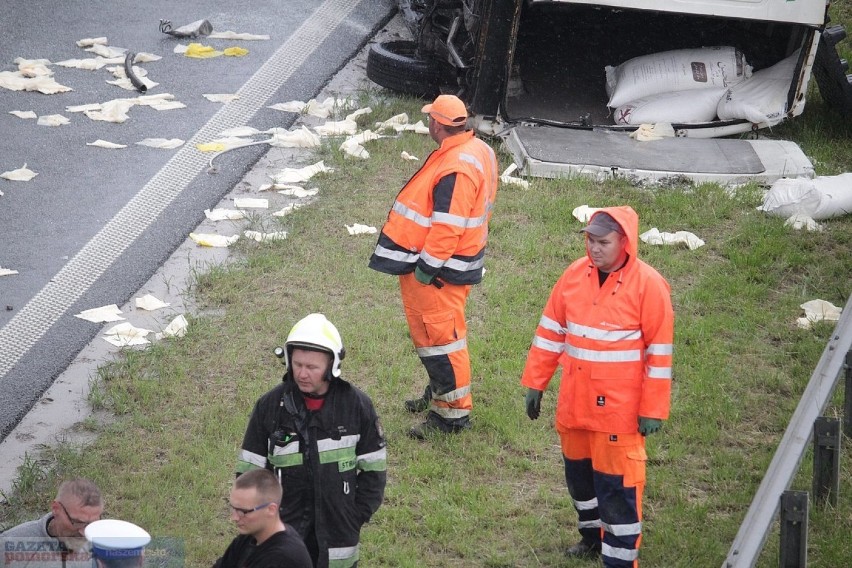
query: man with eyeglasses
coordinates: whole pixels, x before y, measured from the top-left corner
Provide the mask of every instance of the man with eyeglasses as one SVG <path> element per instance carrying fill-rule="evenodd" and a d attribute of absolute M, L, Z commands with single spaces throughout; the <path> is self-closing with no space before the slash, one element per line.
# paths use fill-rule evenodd
<path fill-rule="evenodd" d="M 312 560 L 304 543 L 294 528 L 281 521 L 279 514 L 279 505 L 282 495 L 282 488 L 276 477 L 271 471 L 264 469 L 256 469 L 244 473 L 235 480 L 229 496 L 230 519 L 234 522 L 240 534 L 231 543 L 221 558 L 216 561 L 213 568 L 313 568 Z"/>
<path fill-rule="evenodd" d="M 26 522 L 11 528 L 0 534 L 0 538 L 3 542 L 3 558 L 0 565 L 9 568 L 25 568 L 29 566 L 60 566 L 66 568 L 82 561 L 87 567 L 91 563 L 84 531 L 89 524 L 100 519 L 103 511 L 103 500 L 100 489 L 91 480 L 79 478 L 66 481 L 59 486 L 56 497 L 51 503 L 51 510 L 39 519 Z"/>

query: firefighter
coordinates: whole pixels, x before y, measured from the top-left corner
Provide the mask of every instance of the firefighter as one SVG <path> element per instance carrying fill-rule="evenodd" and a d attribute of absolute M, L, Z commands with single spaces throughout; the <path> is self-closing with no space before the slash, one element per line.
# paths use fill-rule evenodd
<path fill-rule="evenodd" d="M 279 509 L 281 520 L 295 528 L 304 540 L 316 568 L 350 568 L 358 565 L 360 530 L 382 504 L 386 479 L 386 446 L 384 434 L 370 397 L 341 377 L 341 365 L 345 352 L 341 337 L 335 326 L 323 314 L 313 313 L 298 321 L 290 331 L 281 354 L 288 366 L 282 382 L 257 400 L 247 428 L 237 462 L 237 475 L 256 468 L 267 468 L 277 476 L 283 490 Z"/>
<path fill-rule="evenodd" d="M 579 518 L 580 542 L 566 550 L 569 557 L 602 557 L 604 567 L 638 567 L 638 551 L 642 535 L 642 496 L 645 483 L 645 436 L 658 431 L 669 415 L 672 370 L 673 312 L 668 282 L 655 270 L 638 258 L 638 216 L 631 207 L 610 207 L 595 212 L 584 229 L 587 255 L 571 264 L 555 284 L 538 325 L 520 382 L 527 388 L 526 410 L 530 420 L 539 418 L 542 396 L 558 365 L 563 366 L 554 424 L 560 436 L 567 485 Z"/>
<path fill-rule="evenodd" d="M 421 109 L 428 114 L 430 136 L 439 146 L 398 193 L 368 265 L 377 271 L 398 276 L 403 306 L 414 347 L 429 377 L 422 397 L 406 401 L 405 408 L 414 413 L 429 410 L 425 422 L 411 429 L 409 435 L 420 440 L 432 433 L 455 433 L 469 428 L 472 399 L 470 388 L 471 370 L 467 341 L 465 306 L 472 285 L 481 282 L 489 222 L 496 195 L 498 174 L 496 157 L 492 149 L 467 129 L 467 111 L 463 102 L 454 95 L 441 95 Z"/>

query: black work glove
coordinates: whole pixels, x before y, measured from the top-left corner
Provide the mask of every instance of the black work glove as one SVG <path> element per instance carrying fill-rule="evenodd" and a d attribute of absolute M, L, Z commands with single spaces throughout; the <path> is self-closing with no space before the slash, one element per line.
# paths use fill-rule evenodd
<path fill-rule="evenodd" d="M 536 420 L 540 416 L 542 395 L 543 397 L 543 391 L 537 390 L 529 387 L 525 398 L 526 412 L 528 416 L 531 420 Z"/>

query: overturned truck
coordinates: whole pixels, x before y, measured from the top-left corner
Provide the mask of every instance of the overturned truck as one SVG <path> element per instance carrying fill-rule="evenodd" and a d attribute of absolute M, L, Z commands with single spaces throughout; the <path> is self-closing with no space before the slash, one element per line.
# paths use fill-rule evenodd
<path fill-rule="evenodd" d="M 400 12 L 411 33 L 411 39 L 373 44 L 368 57 L 367 76 L 380 85 L 400 92 L 429 98 L 440 92 L 456 93 L 467 102 L 476 129 L 501 135 L 525 175 L 553 177 L 582 173 L 598 176 L 627 175 L 651 179 L 683 174 L 693 179 L 727 182 L 814 175 L 810 162 L 794 143 L 743 136 L 802 114 L 810 78 L 816 76 L 822 95 L 847 118 L 852 116 L 852 85 L 834 46 L 846 36 L 842 26 L 828 26 L 826 0 L 691 0 L 612 0 L 608 1 L 508 0 L 399 0 Z M 639 144 L 635 139 L 644 124 L 666 125 L 661 139 Z"/>

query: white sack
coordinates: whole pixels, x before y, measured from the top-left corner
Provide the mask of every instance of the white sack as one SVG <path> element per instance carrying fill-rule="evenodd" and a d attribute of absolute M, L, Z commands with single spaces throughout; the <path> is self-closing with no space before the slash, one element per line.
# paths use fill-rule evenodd
<path fill-rule="evenodd" d="M 693 49 L 672 50 L 633 58 L 615 67 L 606 65 L 606 89 L 610 99 L 607 106 L 616 108 L 627 103 L 650 95 L 667 92 L 707 88 L 726 88 L 751 75 L 751 67 L 747 65 L 744 55 L 733 47 L 718 46 Z"/>
<path fill-rule="evenodd" d="M 615 110 L 613 117 L 616 124 L 671 123 L 691 123 L 710 122 L 716 117 L 717 105 L 726 91 L 724 89 L 708 88 L 662 93 L 641 98 L 620 106 Z"/>
<path fill-rule="evenodd" d="M 770 126 L 781 123 L 787 111 L 787 100 L 799 57 L 799 49 L 793 54 L 774 65 L 756 72 L 749 78 L 728 88 L 718 104 L 717 113 L 721 120 L 744 119 L 754 123 L 766 123 Z"/>
<path fill-rule="evenodd" d="M 765 211 L 771 215 L 786 218 L 796 215 L 809 217 L 815 220 L 822 220 L 849 214 L 852 210 L 852 173 L 846 173 L 836 176 L 819 176 L 813 179 L 780 179 L 773 183 L 758 210 Z"/>

